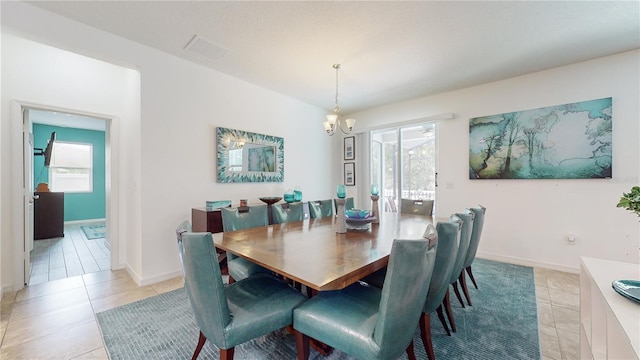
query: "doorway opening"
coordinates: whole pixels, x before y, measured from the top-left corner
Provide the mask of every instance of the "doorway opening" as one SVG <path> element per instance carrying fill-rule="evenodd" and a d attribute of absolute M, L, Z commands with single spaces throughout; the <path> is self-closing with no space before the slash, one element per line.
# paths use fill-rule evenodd
<path fill-rule="evenodd" d="M 107 229 L 107 185 L 110 174 L 110 168 L 107 163 L 109 147 L 108 128 L 110 123 L 107 119 L 53 110 L 24 107 L 23 112 L 24 128 L 32 147 L 38 148 L 53 140 L 53 151 L 47 159 L 25 148 L 25 189 L 33 208 L 25 211 L 25 286 L 111 269 L 111 244 Z"/>
<path fill-rule="evenodd" d="M 418 124 L 371 131 L 371 175 L 372 183 L 379 184 L 383 212 L 401 212 L 403 206 L 407 208 L 419 204 L 421 208 L 426 202 L 431 206 L 428 215 L 432 215 L 436 198 L 437 178 L 437 161 L 436 126 L 435 121 Z"/>

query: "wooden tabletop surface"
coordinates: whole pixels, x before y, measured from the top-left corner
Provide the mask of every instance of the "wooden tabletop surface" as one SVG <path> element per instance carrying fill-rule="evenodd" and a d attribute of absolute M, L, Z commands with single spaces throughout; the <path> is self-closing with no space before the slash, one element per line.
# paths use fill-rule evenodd
<path fill-rule="evenodd" d="M 285 277 L 298 282 L 318 291 L 342 289 L 371 273 L 387 265 L 393 239 L 416 239 L 421 238 L 428 224 L 433 223 L 433 218 L 422 215 L 415 215 L 392 213 L 382 213 L 379 224 L 371 224 L 371 229 L 364 231 L 349 231 L 344 234 L 336 233 L 335 216 L 328 217 L 220 233 L 213 234 L 216 247 L 248 259 Z"/>

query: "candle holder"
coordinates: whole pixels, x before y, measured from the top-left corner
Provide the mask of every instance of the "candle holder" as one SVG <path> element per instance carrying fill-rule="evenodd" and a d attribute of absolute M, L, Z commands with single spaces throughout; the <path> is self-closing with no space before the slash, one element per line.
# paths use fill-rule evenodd
<path fill-rule="evenodd" d="M 375 219 L 372 222 L 372 223 L 379 224 L 379 208 L 378 204 L 379 196 L 377 195 L 371 195 L 372 205 L 372 215 Z"/>
<path fill-rule="evenodd" d="M 336 233 L 346 233 L 347 231 L 345 211 L 345 205 L 346 199 L 342 198 L 336 198 L 335 201 L 337 205 L 336 228 Z"/>

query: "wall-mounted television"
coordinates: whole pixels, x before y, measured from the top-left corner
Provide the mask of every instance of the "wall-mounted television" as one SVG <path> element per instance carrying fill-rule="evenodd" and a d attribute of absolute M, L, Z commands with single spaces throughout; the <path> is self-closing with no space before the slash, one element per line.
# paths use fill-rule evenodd
<path fill-rule="evenodd" d="M 45 167 L 49 167 L 51 160 L 53 148 L 54 143 L 56 139 L 56 132 L 52 132 L 49 140 L 47 145 L 44 149 L 42 148 L 34 148 L 35 152 L 34 151 L 34 156 L 44 156 L 44 163 Z"/>

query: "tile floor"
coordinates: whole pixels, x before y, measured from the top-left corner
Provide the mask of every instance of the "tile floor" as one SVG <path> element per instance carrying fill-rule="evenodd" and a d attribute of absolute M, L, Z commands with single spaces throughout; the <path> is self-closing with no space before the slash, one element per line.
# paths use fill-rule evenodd
<path fill-rule="evenodd" d="M 110 250 L 105 244 L 105 239 L 97 239 L 89 240 L 81 229 L 81 225 L 90 225 L 98 223 L 84 223 L 80 224 L 65 224 L 64 231 L 65 236 L 61 238 L 34 240 L 34 248 L 31 253 L 31 272 L 29 283 L 31 285 L 110 269 Z"/>
<path fill-rule="evenodd" d="M 580 318 L 579 306 L 580 300 L 580 280 L 578 274 L 562 272 L 541 268 L 534 268 L 536 287 L 539 331 L 542 355 L 542 360 L 579 360 Z"/>
<path fill-rule="evenodd" d="M 1 301 L 0 330 L 0 359 L 108 359 L 95 314 L 119 306 L 182 287 L 184 282 L 181 277 L 149 286 L 138 287 L 124 270 L 98 272 L 37 284 L 13 293 L 5 294 Z M 579 275 L 545 269 L 535 268 L 535 276 L 542 360 L 579 360 Z"/>

